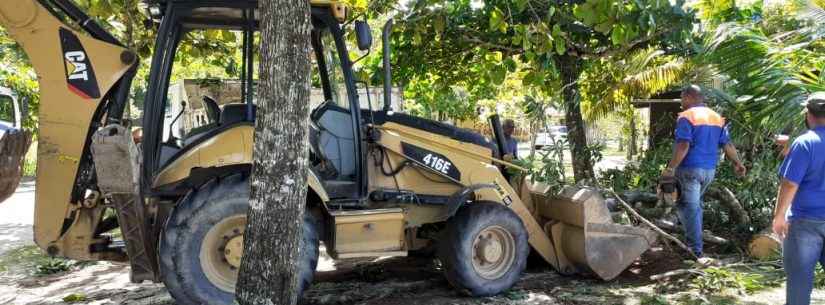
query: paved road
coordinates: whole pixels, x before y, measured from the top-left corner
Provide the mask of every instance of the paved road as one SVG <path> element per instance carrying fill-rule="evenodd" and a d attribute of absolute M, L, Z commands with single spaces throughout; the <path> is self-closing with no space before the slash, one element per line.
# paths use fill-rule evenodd
<path fill-rule="evenodd" d="M 33 233 L 32 229 L 34 209 L 35 184 L 33 180 L 28 180 L 22 182 L 14 194 L 9 198 L 0 204 L 0 256 L 7 251 L 21 246 L 33 244 Z"/>

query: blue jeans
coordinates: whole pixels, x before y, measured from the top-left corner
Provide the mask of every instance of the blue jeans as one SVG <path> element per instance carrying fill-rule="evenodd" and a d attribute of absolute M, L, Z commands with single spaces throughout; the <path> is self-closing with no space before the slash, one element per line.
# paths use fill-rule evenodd
<path fill-rule="evenodd" d="M 703 208 L 702 197 L 705 192 L 714 179 L 715 175 L 715 169 L 687 168 L 678 168 L 675 174 L 681 186 L 681 195 L 677 207 L 680 220 L 684 227 L 687 244 L 697 256 L 701 256 L 703 252 L 703 244 L 702 235 L 703 231 L 702 224 Z"/>
<path fill-rule="evenodd" d="M 815 267 L 817 262 L 825 267 L 825 256 L 823 252 L 823 242 L 825 238 L 825 220 L 791 219 L 787 235 L 783 243 L 783 259 L 785 271 L 787 276 L 786 291 L 786 305 L 809 305 L 813 284 Z"/>

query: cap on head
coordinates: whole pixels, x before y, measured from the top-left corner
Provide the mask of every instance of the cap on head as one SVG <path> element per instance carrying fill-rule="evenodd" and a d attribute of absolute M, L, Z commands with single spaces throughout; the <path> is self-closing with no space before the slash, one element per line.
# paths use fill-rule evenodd
<path fill-rule="evenodd" d="M 815 92 L 808 97 L 805 103 L 808 112 L 812 114 L 815 118 L 825 119 L 825 92 Z"/>

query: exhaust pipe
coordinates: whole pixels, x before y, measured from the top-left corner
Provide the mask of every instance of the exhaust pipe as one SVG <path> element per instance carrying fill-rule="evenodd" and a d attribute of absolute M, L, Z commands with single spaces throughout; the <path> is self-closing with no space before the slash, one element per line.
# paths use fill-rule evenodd
<path fill-rule="evenodd" d="M 490 124 L 493 135 L 494 141 L 497 146 L 497 152 L 499 158 L 503 158 L 505 151 L 505 143 L 504 134 L 500 118 L 498 114 L 494 114 L 489 117 Z"/>
<path fill-rule="evenodd" d="M 391 111 L 391 98 L 392 82 L 391 84 L 392 76 L 390 62 L 391 51 L 390 42 L 389 40 L 393 25 L 393 20 L 390 18 L 384 26 L 382 31 L 383 57 L 384 81 L 384 105 L 383 110 L 387 112 Z"/>

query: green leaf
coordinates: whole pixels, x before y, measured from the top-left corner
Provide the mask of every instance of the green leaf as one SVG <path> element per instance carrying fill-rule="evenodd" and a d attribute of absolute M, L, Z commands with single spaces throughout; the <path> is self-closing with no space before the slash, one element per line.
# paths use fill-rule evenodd
<path fill-rule="evenodd" d="M 517 67 L 516 63 L 513 59 L 508 57 L 508 58 L 504 60 L 504 65 L 507 69 L 507 71 L 511 72 L 515 72 Z"/>
<path fill-rule="evenodd" d="M 563 40 L 559 39 L 554 40 L 556 52 L 558 55 L 562 55 L 565 54 L 566 50 L 566 44 Z"/>
<path fill-rule="evenodd" d="M 491 71 L 491 81 L 494 83 L 503 83 L 506 77 L 507 71 L 504 67 L 499 65 Z"/>
<path fill-rule="evenodd" d="M 519 13 L 523 12 L 527 6 L 528 0 L 514 0 L 515 8 L 516 6 L 516 11 Z"/>
<path fill-rule="evenodd" d="M 438 15 L 433 21 L 433 25 L 436 31 L 436 32 L 440 34 L 444 32 L 446 23 L 446 17 L 442 15 Z"/>
<path fill-rule="evenodd" d="M 548 10 L 548 18 L 552 18 L 554 15 L 556 10 L 555 6 L 550 6 Z"/>
<path fill-rule="evenodd" d="M 490 14 L 489 23 L 489 28 L 491 31 L 500 30 L 500 29 L 505 22 L 504 19 L 503 12 L 501 12 L 498 8 L 494 8 L 491 12 Z"/>
<path fill-rule="evenodd" d="M 625 41 L 625 33 L 624 26 L 620 25 L 614 28 L 611 33 L 611 38 L 613 45 L 619 45 L 624 43 Z"/>
<path fill-rule="evenodd" d="M 224 41 L 236 41 L 236 37 L 235 36 L 231 31 L 225 30 L 221 30 L 221 35 Z"/>

